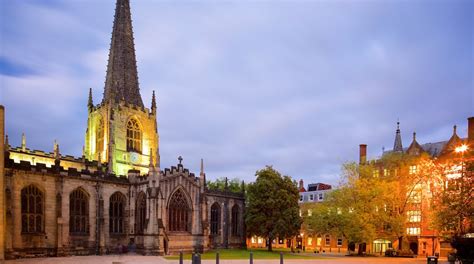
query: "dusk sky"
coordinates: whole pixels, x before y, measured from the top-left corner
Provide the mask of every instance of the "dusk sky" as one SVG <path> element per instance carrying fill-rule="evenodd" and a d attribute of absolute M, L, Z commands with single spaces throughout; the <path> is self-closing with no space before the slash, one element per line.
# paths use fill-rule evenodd
<path fill-rule="evenodd" d="M 253 182 L 257 170 L 269 164 L 284 174 L 310 182 L 338 183 L 342 163 L 358 160 L 358 146 L 362 143 L 368 144 L 369 159 L 380 156 L 383 146 L 387 150 L 393 147 L 397 119 L 400 120 L 404 148 L 409 145 L 416 130 L 419 143 L 446 141 L 452 134 L 452 126 L 458 124 L 458 135 L 466 138 L 467 118 L 474 115 L 474 1 L 178 1 L 132 0 L 131 5 L 141 94 L 146 106 L 150 108 L 152 89 L 157 95 L 161 169 L 177 164 L 177 156 L 183 155 L 185 167 L 199 173 L 199 158 L 204 158 L 208 180 L 226 176 Z M 53 140 L 58 140 L 62 154 L 81 156 L 87 120 L 87 99 L 89 86 L 93 89 L 94 104 L 102 100 L 115 4 L 115 0 L 0 0 L 0 103 L 6 107 L 6 130 L 11 146 L 20 146 L 22 131 L 26 134 L 27 148 L 48 151 L 53 151 Z"/>

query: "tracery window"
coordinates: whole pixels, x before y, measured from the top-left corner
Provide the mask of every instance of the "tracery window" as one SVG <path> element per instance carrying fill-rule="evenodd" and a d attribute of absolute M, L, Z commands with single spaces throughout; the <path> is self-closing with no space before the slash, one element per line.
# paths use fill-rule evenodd
<path fill-rule="evenodd" d="M 125 220 L 125 196 L 119 192 L 115 192 L 110 198 L 109 209 L 109 215 L 110 219 L 109 224 L 109 232 L 115 234 L 123 234 L 124 232 Z"/>
<path fill-rule="evenodd" d="M 43 193 L 36 186 L 30 185 L 21 190 L 21 204 L 22 226 L 22 233 L 42 233 L 44 230 L 44 197 Z"/>
<path fill-rule="evenodd" d="M 89 233 L 89 198 L 87 193 L 83 190 L 79 188 L 71 192 L 69 201 L 70 209 L 70 218 L 69 222 L 70 226 L 70 234 L 85 235 Z"/>
<path fill-rule="evenodd" d="M 168 209 L 169 213 L 169 231 L 190 231 L 190 225 L 191 221 L 190 212 L 191 208 L 188 204 L 187 200 L 183 191 L 179 189 L 173 195 L 170 200 Z"/>
<path fill-rule="evenodd" d="M 240 235 L 239 228 L 239 220 L 240 212 L 239 207 L 238 205 L 234 205 L 232 208 L 232 216 L 231 229 L 231 233 L 233 236 L 237 236 Z"/>
<path fill-rule="evenodd" d="M 220 207 L 216 201 L 211 207 L 211 217 L 210 222 L 211 234 L 215 235 L 218 234 L 219 230 L 220 214 Z"/>
<path fill-rule="evenodd" d="M 99 119 L 96 132 L 96 149 L 97 153 L 100 153 L 104 151 L 104 123 L 102 119 Z"/>
<path fill-rule="evenodd" d="M 140 192 L 137 198 L 136 207 L 136 215 L 135 213 L 136 221 L 136 233 L 140 234 L 144 232 L 146 224 L 145 222 L 146 220 L 146 197 L 145 193 L 141 192 Z"/>
<path fill-rule="evenodd" d="M 141 152 L 142 148 L 141 142 L 142 140 L 142 134 L 138 121 L 133 118 L 128 121 L 127 126 L 127 149 L 128 151 Z"/>

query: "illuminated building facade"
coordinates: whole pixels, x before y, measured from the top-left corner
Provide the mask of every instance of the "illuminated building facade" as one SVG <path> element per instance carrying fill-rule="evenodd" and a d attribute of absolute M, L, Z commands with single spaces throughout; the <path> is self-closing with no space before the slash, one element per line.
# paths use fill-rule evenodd
<path fill-rule="evenodd" d="M 59 144 L 54 143 L 52 152 L 27 149 L 25 134 L 19 147 L 12 147 L 5 134 L 4 119 L 4 107 L 0 106 L 0 190 L 0 260 L 8 258 L 116 253 L 130 250 L 140 254 L 159 255 L 181 251 L 201 251 L 213 248 L 240 247 L 245 244 L 243 216 L 245 202 L 243 193 L 231 193 L 227 188 L 223 191 L 207 190 L 203 160 L 198 177 L 186 169 L 180 156 L 177 165 L 161 170 L 160 163 L 156 99 L 154 93 L 150 109 L 144 107 L 139 90 L 129 0 L 117 0 L 103 99 L 99 104 L 94 104 L 91 91 L 89 91 L 87 128 L 82 158 L 60 154 Z"/>
<path fill-rule="evenodd" d="M 403 189 L 406 193 L 406 208 L 402 211 L 406 218 L 403 241 L 403 248 L 409 248 L 415 255 L 424 256 L 438 254 L 445 258 L 452 249 L 450 243 L 442 239 L 440 231 L 433 228 L 433 199 L 439 190 L 450 184 L 465 171 L 463 165 L 468 160 L 473 158 L 474 138 L 474 117 L 469 117 L 468 122 L 467 138 L 458 137 L 456 125 L 453 129 L 453 133 L 448 140 L 434 143 L 418 144 L 415 132 L 409 147 L 403 148 L 400 129 L 398 122 L 394 144 L 394 148 L 388 151 L 384 151 L 381 159 L 370 161 L 374 166 L 373 177 L 381 177 L 402 174 L 412 179 L 417 179 Z M 384 253 L 387 248 L 399 248 L 399 240 L 392 241 L 382 237 L 366 247 L 368 252 L 375 253 Z M 392 154 L 399 154 L 403 162 L 395 166 L 391 164 L 385 164 L 383 158 Z M 367 145 L 360 144 L 360 164 L 367 164 Z M 429 168 L 419 158 L 423 156 L 427 157 L 435 167 Z M 460 148 L 464 148 L 465 153 L 461 153 Z"/>

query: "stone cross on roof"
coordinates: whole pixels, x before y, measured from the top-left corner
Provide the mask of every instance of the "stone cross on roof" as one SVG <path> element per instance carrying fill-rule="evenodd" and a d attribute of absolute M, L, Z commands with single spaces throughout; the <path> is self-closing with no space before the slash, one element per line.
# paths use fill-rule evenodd
<path fill-rule="evenodd" d="M 178 157 L 179 165 L 183 164 L 182 163 L 183 158 L 180 156 Z"/>

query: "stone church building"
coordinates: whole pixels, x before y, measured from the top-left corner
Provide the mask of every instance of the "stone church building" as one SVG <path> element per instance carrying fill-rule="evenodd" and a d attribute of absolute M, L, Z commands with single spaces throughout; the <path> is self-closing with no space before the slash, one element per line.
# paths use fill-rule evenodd
<path fill-rule="evenodd" d="M 177 165 L 165 169 L 160 168 L 159 137 L 157 119 L 157 103 L 154 95 L 149 109 L 145 107 L 140 94 L 136 62 L 129 0 L 117 0 L 103 98 L 100 103 L 94 104 L 91 91 L 89 91 L 87 127 L 82 158 L 61 154 L 58 143 L 54 143 L 53 152 L 34 150 L 27 148 L 25 135 L 23 135 L 21 145 L 17 147 L 10 146 L 5 130 L 5 108 L 0 106 L 0 259 L 37 256 L 49 256 L 115 253 L 119 250 L 131 250 L 140 254 L 161 255 L 181 251 L 200 251 L 218 247 L 241 247 L 245 242 L 243 215 L 245 202 L 243 193 L 232 193 L 226 188 L 222 191 L 211 191 L 206 188 L 206 178 L 202 159 L 200 174 L 196 175 L 185 168 L 180 156 Z"/>

